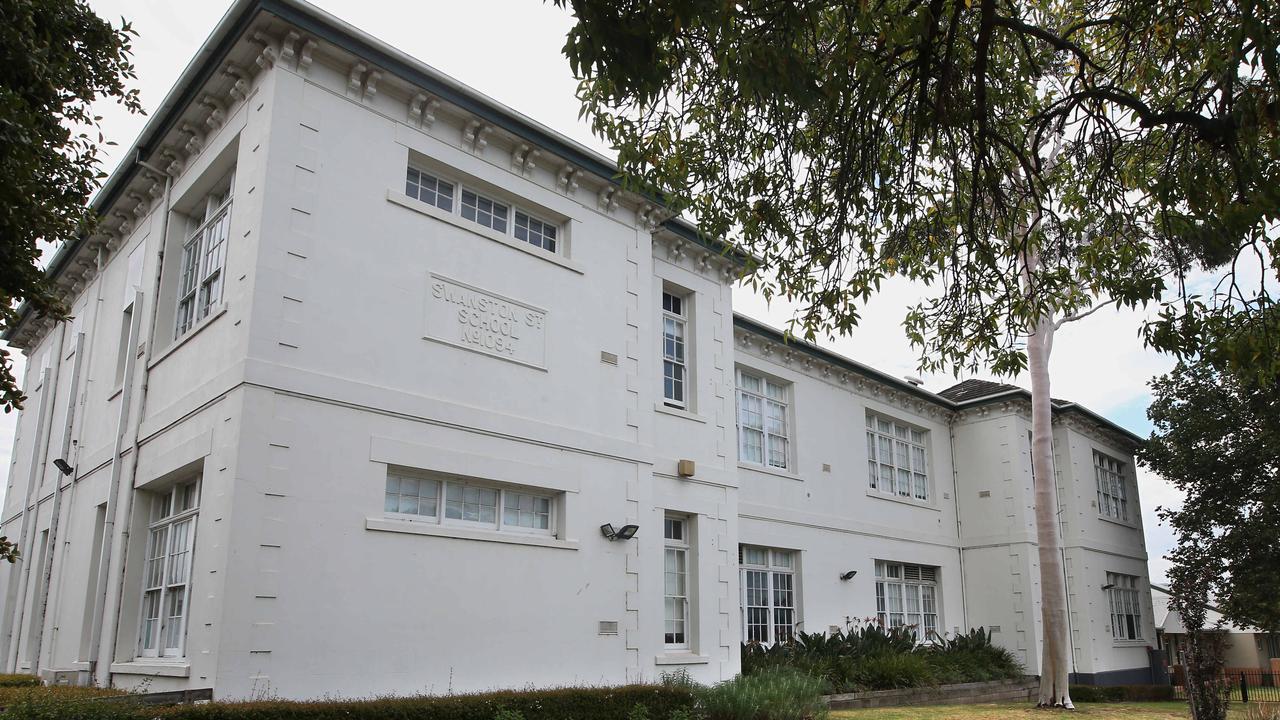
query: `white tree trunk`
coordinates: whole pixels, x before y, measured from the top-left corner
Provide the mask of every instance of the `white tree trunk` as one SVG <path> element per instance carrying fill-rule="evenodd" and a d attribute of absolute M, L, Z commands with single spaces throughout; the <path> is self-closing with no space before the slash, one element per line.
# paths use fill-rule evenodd
<path fill-rule="evenodd" d="M 1056 327 L 1052 317 L 1041 318 L 1028 340 L 1028 367 L 1031 378 L 1032 413 L 1032 441 L 1031 454 L 1034 478 L 1034 495 L 1041 587 L 1041 610 L 1043 630 L 1041 680 L 1038 704 L 1042 706 L 1074 708 L 1068 691 L 1068 676 L 1070 669 L 1070 641 L 1068 632 L 1067 597 L 1053 463 L 1051 400 L 1048 366 Z"/>

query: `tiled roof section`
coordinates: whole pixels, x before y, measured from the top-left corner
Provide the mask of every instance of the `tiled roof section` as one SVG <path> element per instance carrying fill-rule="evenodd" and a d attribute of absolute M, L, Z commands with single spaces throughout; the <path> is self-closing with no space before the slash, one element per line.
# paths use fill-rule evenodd
<path fill-rule="evenodd" d="M 968 379 L 939 392 L 939 395 L 955 402 L 963 402 L 1022 389 L 1017 386 L 1010 384 L 1000 383 L 977 379 Z"/>

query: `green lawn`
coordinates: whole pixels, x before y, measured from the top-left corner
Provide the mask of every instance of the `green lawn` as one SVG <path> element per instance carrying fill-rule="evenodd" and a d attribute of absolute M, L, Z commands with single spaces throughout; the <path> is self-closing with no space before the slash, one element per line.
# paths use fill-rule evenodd
<path fill-rule="evenodd" d="M 1189 713 L 1184 702 L 1152 702 L 1148 703 L 1079 703 L 1073 713 L 1039 710 L 1029 703 L 1016 703 L 903 707 L 833 711 L 830 715 L 831 720 L 1044 720 L 1060 715 L 1064 717 L 1087 717 L 1096 720 L 1187 720 Z M 1245 718 L 1245 705 L 1236 703 L 1231 706 L 1230 718 Z"/>

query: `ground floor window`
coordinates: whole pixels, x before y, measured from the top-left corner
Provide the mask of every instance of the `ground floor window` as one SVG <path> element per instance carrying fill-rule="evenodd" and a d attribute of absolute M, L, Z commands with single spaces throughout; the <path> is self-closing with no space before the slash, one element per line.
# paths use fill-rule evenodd
<path fill-rule="evenodd" d="M 554 497 L 546 493 L 454 478 L 443 479 L 415 472 L 389 470 L 386 479 L 384 509 L 386 513 L 451 525 L 461 525 L 506 532 L 521 532 L 537 534 L 555 534 Z"/>
<path fill-rule="evenodd" d="M 1107 580 L 1113 639 L 1118 640 L 1142 640 L 1140 600 L 1138 589 L 1138 577 L 1115 573 L 1107 573 Z"/>
<path fill-rule="evenodd" d="M 765 643 L 786 642 L 793 638 L 797 622 L 796 609 L 795 553 L 791 551 L 749 546 L 740 546 L 741 585 L 743 589 L 742 605 L 744 634 L 747 642 Z"/>
<path fill-rule="evenodd" d="M 877 621 L 884 628 L 909 628 L 918 642 L 930 641 L 937 635 L 939 624 L 937 578 L 939 569 L 935 567 L 880 561 L 875 561 Z"/>
<path fill-rule="evenodd" d="M 664 645 L 669 649 L 689 649 L 690 623 L 689 569 L 691 552 L 688 519 L 681 516 L 669 515 L 664 518 Z"/>
<path fill-rule="evenodd" d="M 139 654 L 144 657 L 185 657 L 185 639 L 190 593 L 190 583 L 195 531 L 199 504 L 200 484 L 198 479 L 174 487 L 162 493 L 154 493 L 149 496 L 147 549 L 144 558 L 139 639 Z"/>

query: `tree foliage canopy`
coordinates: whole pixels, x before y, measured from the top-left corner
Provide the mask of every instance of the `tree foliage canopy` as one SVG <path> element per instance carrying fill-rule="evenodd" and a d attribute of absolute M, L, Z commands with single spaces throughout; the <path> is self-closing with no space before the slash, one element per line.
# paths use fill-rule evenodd
<path fill-rule="evenodd" d="M 1146 334 L 1159 348 L 1193 354 L 1208 337 L 1222 341 L 1226 358 L 1238 364 L 1278 363 L 1277 333 L 1230 334 L 1225 330 L 1273 305 L 1265 285 L 1243 283 L 1258 273 L 1234 272 L 1248 250 L 1264 276 L 1280 274 L 1274 226 L 1280 206 L 1280 56 L 1277 52 L 1280 5 L 1252 0 L 787 0 L 558 0 L 577 16 L 564 50 L 581 82 L 579 96 L 595 130 L 617 148 L 623 174 L 640 189 L 665 194 L 674 208 L 694 214 L 706 233 L 724 236 L 759 258 L 764 271 L 749 278 L 764 294 L 798 300 L 804 334 L 852 329 L 861 306 L 889 275 L 906 275 L 939 290 L 908 314 L 907 329 L 927 370 L 984 365 L 1002 374 L 1026 367 L 1019 339 L 1044 315 L 1077 313 L 1100 298 L 1129 306 L 1159 299 L 1168 289 L 1182 292 Z M 1202 295 L 1179 281 L 1201 267 L 1223 270 L 1227 282 Z M 1024 249 L 1040 257 L 1029 294 L 1018 287 Z M 1063 138 L 1061 157 L 1047 164 L 1038 155 L 1054 136 Z"/>
<path fill-rule="evenodd" d="M 83 0 L 0 0 L 0 327 L 11 327 L 18 318 L 16 304 L 25 300 L 34 311 L 61 319 L 65 314 L 39 264 L 42 242 L 64 242 L 89 229 L 94 219 L 86 204 L 103 175 L 99 168 L 99 147 L 105 142 L 90 104 L 101 98 L 115 98 L 132 112 L 141 112 L 136 90 L 128 89 L 125 82 L 136 77 L 130 59 L 132 32 L 128 22 L 116 27 L 96 16 Z M 15 379 L 7 351 L 0 349 L 0 404 L 6 412 L 21 407 L 23 397 Z"/>
<path fill-rule="evenodd" d="M 1252 377 L 1218 371 L 1206 362 L 1180 364 L 1173 372 L 1153 382 L 1154 401 L 1147 413 L 1156 427 L 1147 445 L 1140 452 L 1140 460 L 1187 495 L 1180 510 L 1161 509 L 1161 516 L 1174 530 L 1178 542 L 1169 559 L 1188 577 L 1205 576 L 1205 593 L 1214 596 L 1224 615 L 1235 622 L 1280 632 L 1280 543 L 1276 542 L 1280 519 L 1280 393 Z"/>

